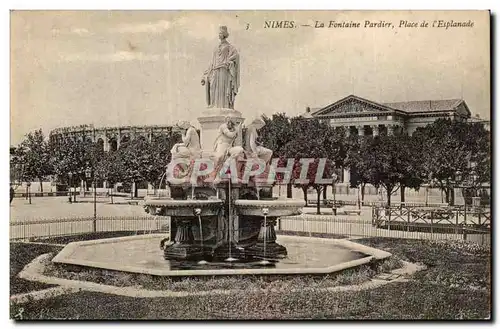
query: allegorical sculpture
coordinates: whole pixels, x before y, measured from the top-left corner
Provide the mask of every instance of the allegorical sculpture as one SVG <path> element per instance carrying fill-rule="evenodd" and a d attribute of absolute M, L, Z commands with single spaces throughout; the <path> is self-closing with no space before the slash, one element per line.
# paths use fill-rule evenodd
<path fill-rule="evenodd" d="M 219 128 L 219 134 L 216 139 L 214 145 L 214 151 L 212 157 L 214 162 L 215 168 L 225 161 L 229 157 L 236 157 L 244 152 L 242 146 L 233 146 L 240 130 L 240 125 L 236 126 L 230 117 L 226 117 L 225 123 L 221 124 Z"/>
<path fill-rule="evenodd" d="M 258 130 L 264 127 L 265 123 L 262 119 L 258 118 L 253 120 L 247 128 L 246 137 L 246 150 L 250 156 L 256 157 L 262 160 L 267 164 L 271 160 L 273 151 L 264 147 L 261 144 L 258 140 Z"/>
<path fill-rule="evenodd" d="M 230 44 L 227 40 L 229 34 L 226 26 L 221 26 L 219 34 L 220 43 L 213 53 L 212 59 L 201 81 L 202 86 L 206 86 L 206 97 L 208 108 L 225 108 L 234 109 L 235 98 L 238 92 L 240 81 L 240 72 L 239 55 L 235 47 Z"/>
<path fill-rule="evenodd" d="M 195 128 L 187 121 L 183 121 L 177 124 L 177 126 L 185 131 L 182 137 L 182 143 L 175 144 L 171 150 L 172 156 L 173 159 L 180 158 L 192 158 L 199 157 L 201 154 L 200 138 Z"/>

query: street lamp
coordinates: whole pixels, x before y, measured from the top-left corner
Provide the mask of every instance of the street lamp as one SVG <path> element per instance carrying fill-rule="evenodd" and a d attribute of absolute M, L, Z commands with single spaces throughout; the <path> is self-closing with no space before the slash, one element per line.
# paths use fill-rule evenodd
<path fill-rule="evenodd" d="M 71 189 L 72 185 L 72 179 L 73 175 L 72 172 L 69 172 L 68 174 L 69 180 L 68 184 L 69 190 L 69 202 L 72 203 Z"/>
<path fill-rule="evenodd" d="M 71 188 L 73 184 L 73 177 L 77 175 L 72 172 L 70 172 L 68 173 L 69 179 L 69 191 L 70 196 L 69 198 L 71 204 Z M 76 203 L 76 188 L 75 186 L 73 193 L 73 203 Z"/>
<path fill-rule="evenodd" d="M 332 210 L 335 217 L 337 215 L 336 198 L 336 187 L 335 185 L 337 181 L 338 177 L 338 175 L 334 172 L 332 175 L 332 185 L 333 199 L 333 203 Z"/>
<path fill-rule="evenodd" d="M 96 214 L 96 184 L 95 175 L 93 175 L 93 179 L 92 181 L 94 198 L 93 203 L 93 219 L 94 217 L 93 224 L 93 231 L 96 232 L 96 219 L 97 221 Z M 92 171 L 89 167 L 85 172 L 86 178 L 88 179 L 92 177 Z"/>
<path fill-rule="evenodd" d="M 470 162 L 471 173 L 472 183 L 472 190 L 473 194 L 472 199 L 472 207 L 479 207 L 480 205 L 480 197 L 478 194 L 478 189 L 476 188 L 476 184 L 479 179 L 479 174 L 478 176 L 476 168 L 478 163 L 474 162 Z"/>
<path fill-rule="evenodd" d="M 31 192 L 30 185 L 31 187 L 31 182 L 28 181 L 27 184 L 28 193 L 26 194 L 28 194 L 29 204 L 31 204 Z"/>

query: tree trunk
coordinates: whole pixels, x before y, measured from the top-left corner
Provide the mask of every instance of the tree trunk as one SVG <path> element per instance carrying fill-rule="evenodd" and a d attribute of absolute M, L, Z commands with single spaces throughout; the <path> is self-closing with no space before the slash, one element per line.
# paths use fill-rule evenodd
<path fill-rule="evenodd" d="M 391 196 L 392 188 L 386 187 L 387 201 L 387 206 L 390 207 L 391 203 Z"/>
<path fill-rule="evenodd" d="M 405 186 L 403 185 L 400 186 L 401 200 L 402 205 L 405 201 Z"/>
<path fill-rule="evenodd" d="M 321 187 L 317 188 L 316 187 L 317 199 L 317 206 L 316 204 L 317 209 L 315 210 L 317 210 L 316 214 L 319 215 L 321 214 L 320 207 L 321 191 Z"/>
<path fill-rule="evenodd" d="M 453 206 L 455 203 L 455 190 L 452 186 L 449 190 L 450 192 L 450 199 L 449 197 L 450 201 L 450 206 Z"/>
<path fill-rule="evenodd" d="M 308 202 L 307 195 L 307 186 L 303 186 L 302 188 L 303 192 L 303 196 L 306 203 L 306 207 L 307 205 L 307 200 Z"/>
<path fill-rule="evenodd" d="M 113 192 L 111 188 L 108 190 L 110 190 L 110 194 L 111 204 L 113 204 Z"/>
<path fill-rule="evenodd" d="M 39 177 L 40 188 L 40 192 L 43 193 L 43 185 L 42 181 L 43 179 Z"/>
<path fill-rule="evenodd" d="M 449 197 L 449 193 L 448 188 L 444 188 L 442 191 L 444 192 L 445 198 L 445 202 L 449 204 L 450 202 Z"/>
<path fill-rule="evenodd" d="M 134 197 L 137 198 L 138 198 L 138 184 L 136 183 L 134 183 Z"/>
<path fill-rule="evenodd" d="M 292 185 L 293 184 L 289 183 L 287 185 L 287 198 L 291 198 L 293 197 L 292 194 Z"/>
<path fill-rule="evenodd" d="M 327 194 L 327 190 L 326 186 L 324 187 L 323 188 L 323 192 L 322 190 L 323 194 L 323 201 L 325 204 L 326 206 Z"/>
<path fill-rule="evenodd" d="M 361 205 L 364 205 L 365 191 L 365 185 L 367 184 L 361 184 Z"/>

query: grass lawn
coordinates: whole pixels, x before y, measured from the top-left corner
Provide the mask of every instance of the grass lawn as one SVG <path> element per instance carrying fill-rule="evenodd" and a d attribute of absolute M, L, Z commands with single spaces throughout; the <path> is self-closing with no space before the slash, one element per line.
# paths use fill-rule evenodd
<path fill-rule="evenodd" d="M 301 236 L 310 237 L 324 238 L 339 239 L 345 239 L 349 237 L 346 235 L 327 233 L 307 232 L 298 231 L 278 230 L 277 229 L 276 234 L 281 235 Z"/>
<path fill-rule="evenodd" d="M 388 284 L 378 288 L 364 291 L 328 292 L 321 290 L 293 291 L 284 289 L 277 291 L 270 290 L 258 292 L 247 290 L 237 294 L 223 295 L 192 296 L 177 298 L 134 298 L 88 292 L 81 292 L 27 304 L 11 306 L 11 316 L 18 319 L 30 320 L 41 319 L 484 319 L 490 316 L 490 250 L 479 246 L 461 242 L 444 242 L 382 238 L 368 238 L 355 241 L 360 243 L 389 251 L 401 259 L 427 265 L 429 269 L 414 274 L 410 282 Z M 15 317 L 22 307 L 22 317 Z M 311 282 L 304 280 L 305 285 L 311 286 Z M 293 287 L 300 287 L 296 281 Z"/>
<path fill-rule="evenodd" d="M 159 233 L 159 231 L 144 231 L 114 231 L 106 232 L 84 233 L 64 236 L 46 237 L 34 237 L 29 240 L 35 242 L 40 242 L 52 244 L 67 244 L 71 242 L 92 240 L 101 239 L 112 238 L 136 235 L 141 235 L 149 233 Z M 164 234 L 167 236 L 167 233 Z"/>
<path fill-rule="evenodd" d="M 36 290 L 40 290 L 52 287 L 52 285 L 42 284 L 44 283 L 33 282 L 18 278 L 17 275 L 27 264 L 40 255 L 51 252 L 56 252 L 62 249 L 62 247 L 47 245 L 40 245 L 21 243 L 10 243 L 10 295 L 25 293 Z"/>

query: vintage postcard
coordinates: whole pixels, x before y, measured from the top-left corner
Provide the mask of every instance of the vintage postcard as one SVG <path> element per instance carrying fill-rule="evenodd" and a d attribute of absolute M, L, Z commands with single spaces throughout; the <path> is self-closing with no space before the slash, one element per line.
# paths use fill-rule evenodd
<path fill-rule="evenodd" d="M 491 105 L 490 11 L 33 11 L 11 10 L 10 205 L 10 314 L 11 320 L 308 320 L 491 320 Z"/>

